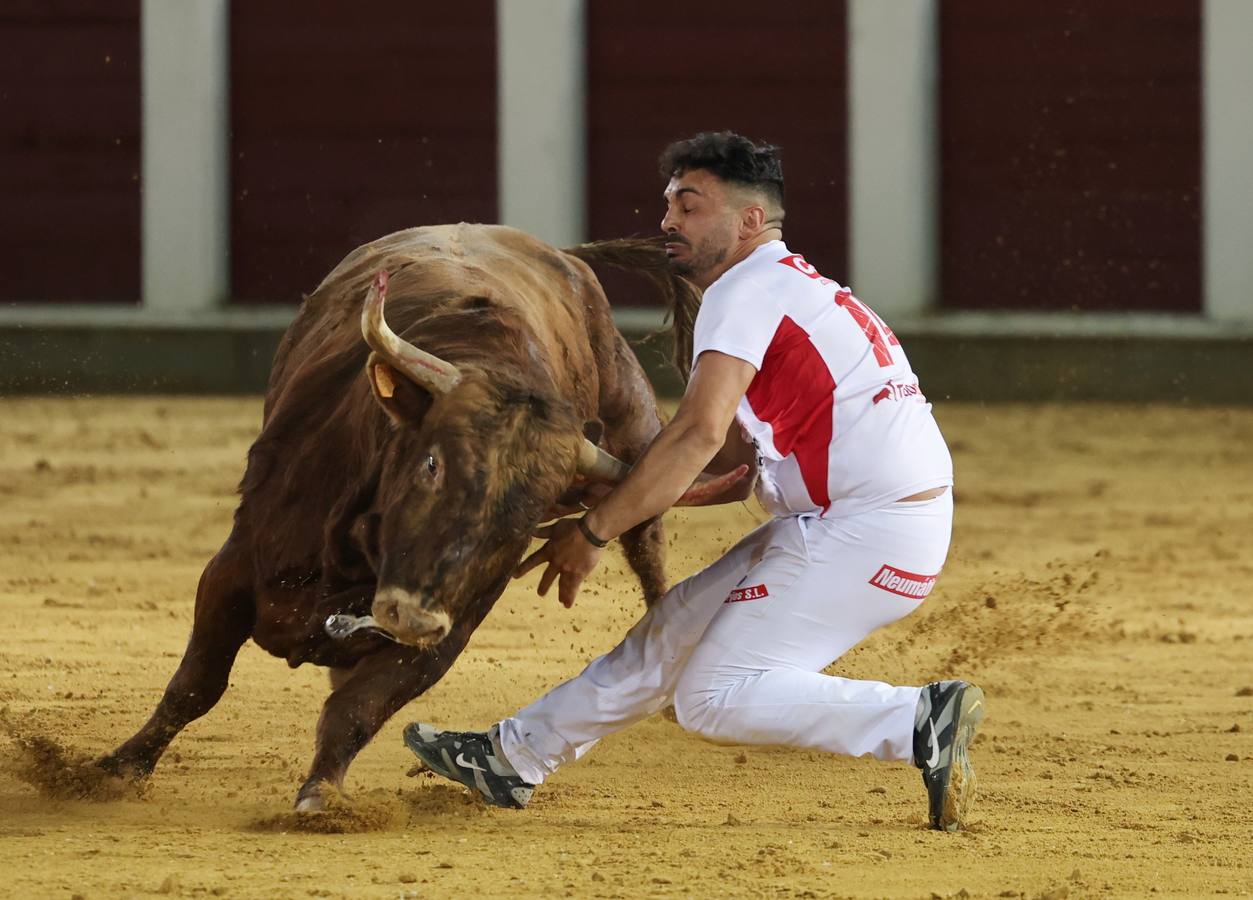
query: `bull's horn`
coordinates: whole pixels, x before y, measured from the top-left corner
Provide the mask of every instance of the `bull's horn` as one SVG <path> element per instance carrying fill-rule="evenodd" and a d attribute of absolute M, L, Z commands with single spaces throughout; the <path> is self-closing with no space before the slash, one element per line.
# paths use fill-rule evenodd
<path fill-rule="evenodd" d="M 578 473 L 587 478 L 606 482 L 620 483 L 631 469 L 626 464 L 584 438 L 580 450 L 578 460 Z"/>
<path fill-rule="evenodd" d="M 422 350 L 395 334 L 385 322 L 384 307 L 389 275 L 384 271 L 378 274 L 371 284 L 362 312 L 362 332 L 366 343 L 390 364 L 433 393 L 447 393 L 460 382 L 461 376 L 456 366 Z"/>

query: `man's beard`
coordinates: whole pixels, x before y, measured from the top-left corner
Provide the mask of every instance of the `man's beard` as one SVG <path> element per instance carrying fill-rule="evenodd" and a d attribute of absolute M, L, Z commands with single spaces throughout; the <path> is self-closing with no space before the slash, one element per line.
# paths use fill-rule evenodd
<path fill-rule="evenodd" d="M 713 238 L 705 240 L 699 247 L 694 247 L 690 243 L 683 241 L 689 248 L 690 252 L 686 260 L 670 258 L 669 263 L 672 270 L 679 275 L 690 280 L 696 278 L 722 263 L 726 258 L 728 251 L 727 247 L 716 245 Z"/>

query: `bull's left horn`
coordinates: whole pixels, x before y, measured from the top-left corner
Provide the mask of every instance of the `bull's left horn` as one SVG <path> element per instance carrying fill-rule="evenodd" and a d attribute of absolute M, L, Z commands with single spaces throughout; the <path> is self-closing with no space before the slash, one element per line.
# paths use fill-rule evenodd
<path fill-rule="evenodd" d="M 426 352 L 395 334 L 385 322 L 384 307 L 389 277 L 386 271 L 378 274 L 371 284 L 362 312 L 362 332 L 366 343 L 389 363 L 420 385 L 435 393 L 446 394 L 460 382 L 461 376 L 456 366 Z"/>
<path fill-rule="evenodd" d="M 616 484 L 623 481 L 631 467 L 584 438 L 579 452 L 577 472 L 587 478 Z"/>

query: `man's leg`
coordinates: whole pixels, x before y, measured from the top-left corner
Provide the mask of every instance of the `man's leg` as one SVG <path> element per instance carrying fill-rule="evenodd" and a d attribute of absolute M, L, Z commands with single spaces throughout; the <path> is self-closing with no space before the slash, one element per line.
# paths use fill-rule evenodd
<path fill-rule="evenodd" d="M 533 789 L 562 763 L 578 757 L 603 736 L 661 709 L 668 701 L 687 657 L 736 581 L 770 551 L 772 539 L 785 522 L 774 519 L 748 535 L 717 562 L 671 589 L 651 608 L 615 649 L 590 663 L 580 675 L 563 684 L 486 733 L 444 731 L 423 723 L 411 723 L 404 731 L 405 744 L 433 771 L 475 789 L 495 805 L 521 807 L 528 803 Z"/>
<path fill-rule="evenodd" d="M 881 759 L 913 760 L 915 718 L 922 689 L 826 676 L 820 671 L 875 630 L 909 614 L 923 601 L 918 597 L 944 564 L 950 536 L 951 498 L 948 492 L 936 500 L 893 506 L 847 519 L 796 521 L 795 539 L 809 556 L 802 576 L 793 579 L 791 560 L 768 554 L 746 577 L 743 599 L 723 605 L 695 648 L 677 685 L 674 700 L 680 725 L 716 740 L 807 747 L 848 755 L 871 754 Z"/>
<path fill-rule="evenodd" d="M 932 501 L 894 504 L 884 509 L 842 520 L 798 522 L 810 561 L 801 578 L 790 579 L 792 562 L 770 553 L 750 572 L 744 584 L 716 616 L 692 654 L 674 693 L 679 723 L 709 737 L 726 741 L 810 747 L 848 755 L 872 754 L 880 759 L 909 760 L 921 770 L 933 828 L 956 831 L 965 825 L 975 791 L 975 774 L 967 752 L 985 712 L 983 691 L 964 681 L 936 682 L 919 689 L 824 676 L 819 671 L 874 630 L 904 616 L 923 601 L 947 557 L 952 508 L 949 492 Z"/>
<path fill-rule="evenodd" d="M 792 519 L 774 519 L 750 533 L 718 561 L 672 588 L 629 632 L 617 647 L 591 662 L 582 672 L 500 723 L 498 741 L 504 756 L 526 782 L 537 785 L 563 763 L 579 757 L 600 738 L 661 710 L 670 702 L 676 682 L 691 652 L 730 592 L 763 557 L 783 553 L 779 542 L 795 525 Z M 804 558 L 793 558 L 797 575 L 803 569 Z"/>

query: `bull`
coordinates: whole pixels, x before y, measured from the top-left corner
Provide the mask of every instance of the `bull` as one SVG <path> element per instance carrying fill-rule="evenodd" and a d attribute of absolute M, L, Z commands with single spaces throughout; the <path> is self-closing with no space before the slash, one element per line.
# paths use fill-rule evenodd
<path fill-rule="evenodd" d="M 322 809 L 327 784 L 340 788 L 351 761 L 392 714 L 440 680 L 503 591 L 537 524 L 623 474 L 662 426 L 654 395 L 631 349 L 613 325 L 606 296 L 588 263 L 598 261 L 649 272 L 680 311 L 694 309 L 692 288 L 665 272 L 663 251 L 648 241 L 611 241 L 560 251 L 510 227 L 463 225 L 414 228 L 381 238 L 350 253 L 306 299 L 278 347 L 265 398 L 262 429 L 249 450 L 231 533 L 200 576 L 191 635 L 184 655 L 153 714 L 137 733 L 98 763 L 107 771 L 130 778 L 147 778 L 178 731 L 210 710 L 223 694 L 237 653 L 247 638 L 295 668 L 306 662 L 330 668 L 331 690 L 321 711 L 310 773 L 296 794 L 297 810 Z M 655 519 L 623 535 L 621 544 L 649 605 L 665 593 L 663 525 Z M 368 614 L 379 627 L 334 637 L 327 628 L 330 617 Z M 708 500 L 734 482 L 735 474 L 692 488 L 688 502 Z"/>

